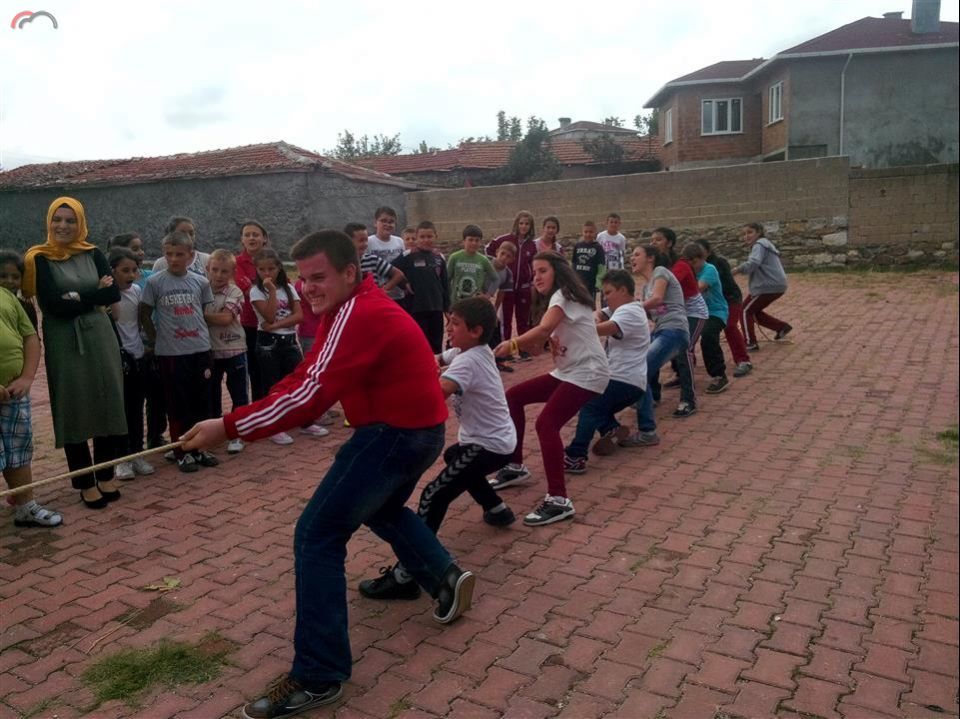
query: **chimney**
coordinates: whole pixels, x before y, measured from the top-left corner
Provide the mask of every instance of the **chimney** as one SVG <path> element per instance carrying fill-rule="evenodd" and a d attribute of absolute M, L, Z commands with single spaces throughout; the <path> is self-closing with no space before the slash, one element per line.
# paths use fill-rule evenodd
<path fill-rule="evenodd" d="M 560 128 L 561 129 L 568 127 L 572 122 L 571 118 L 567 117 L 561 117 L 559 118 Z"/>
<path fill-rule="evenodd" d="M 911 16 L 911 29 L 914 34 L 918 34 L 939 32 L 940 28 L 940 0 L 913 0 Z"/>
<path fill-rule="evenodd" d="M 883 18 L 893 20 L 902 20 L 903 11 L 893 11 L 891 12 L 887 12 L 883 13 Z"/>

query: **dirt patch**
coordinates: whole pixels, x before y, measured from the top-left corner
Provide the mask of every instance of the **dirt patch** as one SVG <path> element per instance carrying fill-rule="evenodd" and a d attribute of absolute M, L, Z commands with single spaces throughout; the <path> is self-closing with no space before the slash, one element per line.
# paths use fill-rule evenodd
<path fill-rule="evenodd" d="M 62 646 L 68 646 L 81 637 L 87 634 L 87 630 L 69 620 L 58 625 L 52 630 L 40 636 L 21 643 L 18 648 L 36 657 L 44 657 L 48 655 L 55 649 Z"/>
<path fill-rule="evenodd" d="M 13 566 L 18 566 L 27 562 L 32 559 L 43 559 L 62 551 L 51 544 L 64 538 L 55 530 L 47 530 L 39 531 L 33 530 L 33 533 L 18 537 L 15 533 L 4 533 L 3 540 L 9 553 L 4 558 L 4 562 Z"/>
<path fill-rule="evenodd" d="M 141 630 L 149 627 L 159 619 L 169 614 L 183 610 L 186 606 L 172 601 L 161 596 L 155 598 L 145 607 L 139 610 L 133 609 L 121 616 L 116 620 L 134 629 Z"/>

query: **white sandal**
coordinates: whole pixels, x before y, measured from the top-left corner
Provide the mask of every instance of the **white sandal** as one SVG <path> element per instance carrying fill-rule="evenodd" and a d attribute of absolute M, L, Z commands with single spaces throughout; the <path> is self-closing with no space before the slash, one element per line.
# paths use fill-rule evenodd
<path fill-rule="evenodd" d="M 62 515 L 58 512 L 46 509 L 33 500 L 31 502 L 16 508 L 14 522 L 17 527 L 55 527 L 62 523 Z"/>

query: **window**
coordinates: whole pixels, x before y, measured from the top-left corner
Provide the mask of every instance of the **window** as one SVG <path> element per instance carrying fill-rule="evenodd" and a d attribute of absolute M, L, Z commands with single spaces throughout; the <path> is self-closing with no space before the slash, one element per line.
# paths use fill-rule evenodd
<path fill-rule="evenodd" d="M 702 100 L 702 120 L 701 135 L 738 133 L 742 132 L 742 98 L 729 98 L 725 99 Z"/>
<path fill-rule="evenodd" d="M 782 106 L 783 82 L 782 81 L 770 86 L 768 93 L 768 125 L 783 119 Z"/>
<path fill-rule="evenodd" d="M 664 144 L 670 144 L 673 140 L 672 108 L 665 110 L 664 117 Z"/>

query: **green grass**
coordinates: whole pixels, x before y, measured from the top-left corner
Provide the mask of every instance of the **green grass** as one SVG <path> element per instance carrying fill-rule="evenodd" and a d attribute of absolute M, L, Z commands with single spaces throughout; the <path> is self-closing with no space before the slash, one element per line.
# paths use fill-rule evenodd
<path fill-rule="evenodd" d="M 958 463 L 958 451 L 960 451 L 960 427 L 955 424 L 936 434 L 936 438 L 941 445 L 932 447 L 923 445 L 916 446 L 917 453 L 925 460 L 931 463 L 947 466 Z"/>
<path fill-rule="evenodd" d="M 946 444 L 951 445 L 951 444 L 955 447 L 960 447 L 960 426 L 955 424 L 943 431 L 937 434 L 937 438 Z"/>
<path fill-rule="evenodd" d="M 209 634 L 197 644 L 163 641 L 151 648 L 123 650 L 102 659 L 88 669 L 81 677 L 94 693 L 95 699 L 92 710 L 111 700 L 122 700 L 133 706 L 145 694 L 155 687 L 170 687 L 182 684 L 200 684 L 218 677 L 222 666 L 227 663 L 226 656 L 232 647 L 217 635 Z"/>
<path fill-rule="evenodd" d="M 394 719 L 404 712 L 412 708 L 412 704 L 404 698 L 394 701 L 390 708 L 388 719 Z"/>

